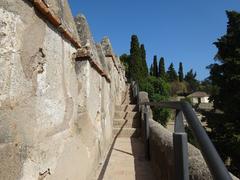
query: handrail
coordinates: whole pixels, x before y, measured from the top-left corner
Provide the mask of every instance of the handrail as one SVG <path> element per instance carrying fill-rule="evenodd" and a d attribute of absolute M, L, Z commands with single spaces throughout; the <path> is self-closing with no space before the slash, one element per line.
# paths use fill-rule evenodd
<path fill-rule="evenodd" d="M 139 103 L 139 105 L 150 106 L 158 107 L 161 108 L 165 108 L 176 109 L 178 113 L 176 114 L 177 118 L 175 123 L 179 123 L 180 122 L 178 122 L 181 116 L 179 112 L 184 114 L 185 117 L 187 122 L 192 130 L 195 137 L 198 143 L 203 156 L 214 179 L 219 180 L 232 180 L 232 179 L 228 171 L 216 150 L 210 139 L 205 131 L 196 115 L 196 114 L 193 110 L 192 106 L 187 102 L 173 102 L 169 101 L 171 102 L 145 102 Z M 178 147 L 181 147 L 180 151 L 182 152 L 182 170 L 187 170 L 183 167 L 187 165 L 188 161 L 185 156 L 187 151 L 187 143 L 184 142 L 186 138 L 184 134 L 185 133 L 179 132 L 179 129 L 176 129 L 177 125 L 175 125 L 175 130 L 174 135 L 178 134 L 180 138 L 176 137 L 176 141 L 178 138 L 178 141 L 174 142 L 174 146 L 179 145 Z M 176 172 L 178 175 L 182 173 L 182 177 L 176 176 L 177 179 L 187 179 L 189 178 L 185 175 L 189 172 Z M 175 151 L 174 154 L 178 154 L 179 156 L 179 151 Z M 177 159 L 179 160 L 179 157 L 175 157 L 175 161 Z M 174 163 L 179 164 L 179 162 Z M 184 122 L 180 123 L 181 124 Z"/>

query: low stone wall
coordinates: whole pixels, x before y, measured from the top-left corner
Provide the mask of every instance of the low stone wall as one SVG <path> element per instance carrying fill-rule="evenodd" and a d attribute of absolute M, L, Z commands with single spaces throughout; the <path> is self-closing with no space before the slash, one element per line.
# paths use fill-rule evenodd
<path fill-rule="evenodd" d="M 175 176 L 174 169 L 174 161 L 172 133 L 166 129 L 157 122 L 151 119 L 150 122 L 150 154 L 152 167 L 158 179 L 173 180 L 175 179 L 174 174 Z M 189 167 L 190 179 L 195 180 L 211 180 L 212 178 L 207 166 L 202 156 L 200 151 L 196 148 L 189 144 L 188 151 L 189 149 Z"/>
<path fill-rule="evenodd" d="M 172 133 L 166 129 L 159 123 L 153 120 L 151 110 L 150 111 L 150 118 L 149 122 L 150 132 L 149 142 L 150 152 L 150 159 L 153 170 L 157 179 L 166 180 L 174 180 L 175 178 L 174 156 L 173 147 L 173 140 Z M 189 163 L 189 171 L 191 180 L 211 180 L 213 179 L 207 166 L 203 158 L 199 149 L 188 143 Z M 140 102 L 147 102 L 149 101 L 147 92 L 140 92 L 139 98 Z M 232 175 L 233 179 L 239 179 L 233 176 Z M 143 107 L 139 107 L 142 109 L 143 111 Z M 141 127 L 144 128 L 144 126 Z"/>

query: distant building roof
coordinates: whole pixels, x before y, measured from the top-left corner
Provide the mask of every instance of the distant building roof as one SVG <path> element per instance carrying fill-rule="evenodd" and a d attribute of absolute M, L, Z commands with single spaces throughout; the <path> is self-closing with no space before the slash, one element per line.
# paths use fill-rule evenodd
<path fill-rule="evenodd" d="M 209 95 L 205 92 L 199 91 L 197 91 L 187 96 L 188 97 L 209 97 Z"/>

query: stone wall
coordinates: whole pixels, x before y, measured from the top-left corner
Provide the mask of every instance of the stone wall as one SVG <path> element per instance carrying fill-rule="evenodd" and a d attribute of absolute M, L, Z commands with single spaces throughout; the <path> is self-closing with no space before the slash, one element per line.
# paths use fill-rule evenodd
<path fill-rule="evenodd" d="M 164 128 L 161 124 L 157 122 L 152 119 L 152 113 L 150 108 L 150 119 L 149 121 L 150 135 L 149 139 L 150 157 L 151 166 L 154 172 L 157 179 L 170 180 L 174 180 L 175 178 L 173 146 L 173 141 L 172 132 L 171 132 Z M 213 179 L 207 166 L 203 158 L 199 149 L 188 143 L 189 164 L 189 168 L 190 180 L 211 180 Z M 147 92 L 139 92 L 139 98 L 140 102 L 147 102 L 149 101 Z M 232 178 L 237 180 L 239 178 L 232 176 Z M 144 107 L 140 107 L 142 111 Z"/>
<path fill-rule="evenodd" d="M 83 26 L 75 23 L 66 0 L 47 0 L 47 6 L 61 21 L 61 26 L 64 25 L 66 31 L 61 30 L 45 18 L 47 16 L 37 9 L 32 0 L 1 0 L 0 5 L 0 129 L 0 179 L 8 180 L 57 179 L 89 179 L 91 174 L 102 161 L 108 148 L 112 135 L 112 122 L 115 105 L 121 103 L 122 95 L 125 90 L 124 70 L 119 61 L 113 53 L 111 58 L 104 51 L 104 44 L 96 44 L 89 35 L 85 42 L 92 42 L 89 47 L 94 54 L 94 59 L 105 72 L 104 76 L 92 66 L 88 60 L 82 61 L 76 61 L 74 54 L 79 46 L 76 41 L 82 40 L 81 36 L 83 32 L 79 31 Z M 105 77 L 110 77 L 108 82 Z M 88 28 L 87 33 L 91 33 Z"/>

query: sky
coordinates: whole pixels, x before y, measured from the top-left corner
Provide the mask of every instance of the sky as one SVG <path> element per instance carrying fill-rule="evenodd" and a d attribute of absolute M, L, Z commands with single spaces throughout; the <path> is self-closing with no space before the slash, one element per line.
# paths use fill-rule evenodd
<path fill-rule="evenodd" d="M 149 67 L 153 60 L 153 56 L 157 54 L 158 60 L 164 56 L 166 69 L 173 61 L 176 71 L 178 70 L 179 62 L 183 63 L 185 73 L 191 69 L 197 72 L 197 79 L 202 80 L 209 76 L 209 70 L 205 68 L 210 64 L 215 62 L 214 57 L 217 51 L 213 43 L 226 32 L 227 23 L 226 10 L 234 10 L 240 12 L 240 0 L 94 0 L 68 0 L 74 17 L 79 13 L 84 14 L 88 21 L 91 31 L 96 42 L 100 42 L 104 36 L 109 36 L 115 53 L 119 56 L 124 53 L 129 53 L 131 36 L 133 34 L 137 35 L 140 42 L 145 45 L 147 56 L 147 62 Z"/>

